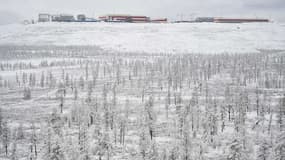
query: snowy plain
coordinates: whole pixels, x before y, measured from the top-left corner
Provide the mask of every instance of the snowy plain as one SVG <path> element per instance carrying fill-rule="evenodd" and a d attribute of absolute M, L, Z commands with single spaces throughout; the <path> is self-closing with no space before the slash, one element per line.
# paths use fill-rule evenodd
<path fill-rule="evenodd" d="M 10 25 L 0 26 L 0 44 L 5 45 L 9 44 L 24 45 L 64 45 L 87 46 L 94 45 L 110 51 L 120 52 L 167 53 L 241 53 L 258 52 L 259 49 L 285 49 L 285 24 L 279 23 L 260 23 L 238 24 L 197 23 L 165 24 L 141 24 L 119 23 L 39 23 L 31 25 Z"/>

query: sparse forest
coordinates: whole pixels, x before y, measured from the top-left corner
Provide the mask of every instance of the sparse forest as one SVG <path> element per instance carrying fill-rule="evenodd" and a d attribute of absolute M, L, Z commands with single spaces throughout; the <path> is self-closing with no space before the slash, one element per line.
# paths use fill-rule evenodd
<path fill-rule="evenodd" d="M 276 50 L 262 50 L 258 53 L 233 54 L 229 53 L 217 54 L 157 54 L 135 53 L 116 53 L 104 51 L 98 48 L 89 46 L 68 46 L 64 47 L 48 46 L 0 46 L 0 159 L 23 160 L 173 160 L 285 160 L 285 52 Z"/>

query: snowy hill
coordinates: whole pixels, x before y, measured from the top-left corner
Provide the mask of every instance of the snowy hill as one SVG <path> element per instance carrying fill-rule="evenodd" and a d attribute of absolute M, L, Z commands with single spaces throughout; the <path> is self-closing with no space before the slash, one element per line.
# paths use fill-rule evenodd
<path fill-rule="evenodd" d="M 285 49 L 285 28 L 284 24 L 272 23 L 231 24 L 200 23 L 186 24 L 148 24 L 110 23 L 42 23 L 31 25 L 10 25 L 0 26 L 0 45 L 10 44 L 21 45 L 75 45 L 79 46 L 86 45 L 94 45 L 109 50 L 117 52 L 134 52 L 157 53 L 225 53 L 223 52 L 237 53 L 258 52 L 258 49 Z"/>

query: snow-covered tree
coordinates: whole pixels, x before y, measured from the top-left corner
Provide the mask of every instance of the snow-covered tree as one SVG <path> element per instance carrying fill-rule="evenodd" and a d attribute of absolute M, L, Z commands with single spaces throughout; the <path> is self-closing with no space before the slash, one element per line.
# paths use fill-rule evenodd
<path fill-rule="evenodd" d="M 10 128 L 8 126 L 7 121 L 3 121 L 2 126 L 2 136 L 1 134 L 2 143 L 5 153 L 6 156 L 8 156 L 8 150 L 11 140 L 10 132 Z"/>
<path fill-rule="evenodd" d="M 259 146 L 257 154 L 257 160 L 270 160 L 271 158 L 271 153 L 272 147 L 266 138 L 265 139 L 264 138 Z"/>
<path fill-rule="evenodd" d="M 156 114 L 153 107 L 154 103 L 153 98 L 154 97 L 150 96 L 148 101 L 145 105 L 145 113 L 144 113 L 146 118 L 147 119 L 145 119 L 148 126 L 149 134 L 151 139 L 153 139 L 155 132 L 154 134 L 155 130 L 155 126 L 156 120 L 157 119 Z"/>
<path fill-rule="evenodd" d="M 18 140 L 14 139 L 12 145 L 11 154 L 10 159 L 13 160 L 18 160 L 17 146 L 17 141 Z"/>
<path fill-rule="evenodd" d="M 285 94 L 284 94 L 279 103 L 278 107 L 277 116 L 277 120 L 279 127 L 279 129 L 281 132 L 285 130 Z"/>
<path fill-rule="evenodd" d="M 45 85 L 45 75 L 43 71 L 41 74 L 40 86 L 43 88 Z"/>
<path fill-rule="evenodd" d="M 284 160 L 285 158 L 285 133 L 284 131 L 280 133 L 279 133 L 276 139 L 276 141 L 274 147 L 275 154 L 274 156 L 274 160 Z"/>
<path fill-rule="evenodd" d="M 32 123 L 31 126 L 31 131 L 30 140 L 31 146 L 30 144 L 31 150 L 31 155 L 34 151 L 34 156 L 37 157 L 38 153 L 37 145 L 38 141 L 38 137 L 36 132 L 36 128 L 34 123 Z"/>
<path fill-rule="evenodd" d="M 247 160 L 251 158 L 248 155 L 248 154 L 244 148 L 241 140 L 237 137 L 235 137 L 233 141 L 230 143 L 228 147 L 229 147 L 229 152 L 227 158 L 227 160 Z"/>
<path fill-rule="evenodd" d="M 31 99 L 31 89 L 29 87 L 25 87 L 24 89 L 23 98 L 25 100 L 27 100 Z"/>

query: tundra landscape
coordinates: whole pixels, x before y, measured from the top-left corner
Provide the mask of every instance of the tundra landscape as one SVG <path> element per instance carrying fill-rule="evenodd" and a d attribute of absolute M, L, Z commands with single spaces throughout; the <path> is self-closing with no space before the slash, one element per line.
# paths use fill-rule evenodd
<path fill-rule="evenodd" d="M 4 25 L 0 27 L 0 159 L 25 160 L 183 160 L 285 160 L 285 25 L 281 23 L 223 24 L 155 24 L 93 23 L 88 24 L 70 23 L 40 23 L 31 25 Z"/>

